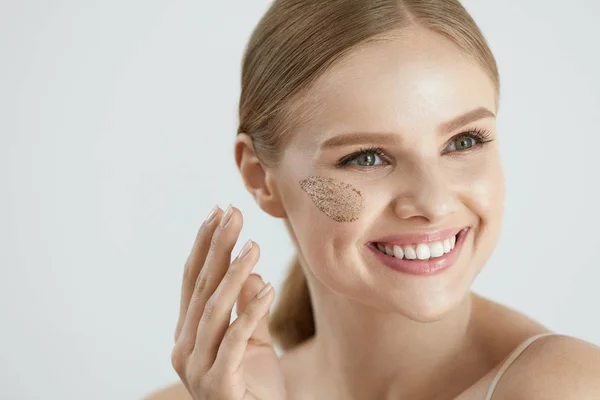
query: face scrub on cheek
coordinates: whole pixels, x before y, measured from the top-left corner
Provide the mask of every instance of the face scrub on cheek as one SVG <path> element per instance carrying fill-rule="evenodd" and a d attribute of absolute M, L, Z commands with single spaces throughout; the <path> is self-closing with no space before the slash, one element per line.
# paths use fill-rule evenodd
<path fill-rule="evenodd" d="M 315 205 L 329 217 L 338 222 L 352 222 L 357 220 L 361 211 L 364 207 L 364 200 L 360 191 L 348 184 L 328 178 L 318 177 L 310 177 L 299 182 L 301 187 L 311 198 Z"/>

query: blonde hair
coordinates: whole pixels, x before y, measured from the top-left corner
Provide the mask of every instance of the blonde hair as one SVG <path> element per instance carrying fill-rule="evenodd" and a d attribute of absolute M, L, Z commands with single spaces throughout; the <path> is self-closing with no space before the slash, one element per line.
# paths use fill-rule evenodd
<path fill-rule="evenodd" d="M 250 134 L 256 155 L 266 167 L 276 166 L 291 134 L 310 112 L 306 107 L 301 107 L 304 96 L 315 80 L 337 61 L 358 47 L 383 37 L 387 34 L 411 25 L 418 25 L 445 36 L 483 68 L 499 92 L 499 76 L 495 59 L 480 29 L 458 0 L 275 0 L 255 28 L 247 45 L 243 59 L 238 133 Z M 315 329 L 311 300 L 304 272 L 296 256 L 291 264 L 278 302 L 270 318 L 269 327 L 276 342 L 282 349 L 288 350 L 314 335 Z"/>

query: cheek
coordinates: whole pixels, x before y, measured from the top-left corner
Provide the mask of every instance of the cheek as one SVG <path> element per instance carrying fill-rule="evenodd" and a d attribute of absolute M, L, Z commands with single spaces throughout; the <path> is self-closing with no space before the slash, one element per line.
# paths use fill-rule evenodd
<path fill-rule="evenodd" d="M 331 244 L 342 249 L 342 244 L 352 240 L 355 236 L 365 207 L 365 200 L 362 192 L 359 188 L 344 182 L 329 178 L 313 176 L 299 178 L 291 174 L 281 180 L 281 193 L 288 220 L 297 236 L 298 243 L 307 256 L 315 248 L 323 248 L 323 243 L 328 243 L 327 249 L 331 249 Z"/>
<path fill-rule="evenodd" d="M 309 177 L 298 182 L 300 187 L 304 193 L 299 199 L 303 204 L 303 211 L 298 215 L 304 243 L 306 247 L 305 251 L 307 258 L 318 258 L 320 262 L 337 258 L 344 254 L 344 249 L 348 249 L 351 242 L 355 241 L 360 224 L 359 220 L 365 208 L 365 202 L 361 190 L 349 184 L 334 179 L 322 177 Z"/>
<path fill-rule="evenodd" d="M 365 216 L 366 202 L 364 194 L 360 188 L 338 180 L 322 177 L 310 176 L 304 179 L 286 180 L 286 209 L 289 221 L 295 234 L 296 242 L 312 272 L 321 282 L 328 282 L 329 286 L 338 284 L 342 281 L 356 279 L 355 272 L 350 267 L 359 255 L 356 243 L 360 242 L 361 232 L 366 228 L 362 225 L 369 219 Z"/>
<path fill-rule="evenodd" d="M 463 203 L 473 212 L 479 217 L 484 229 L 488 228 L 494 231 L 498 231 L 500 227 L 500 222 L 502 218 L 504 209 L 505 189 L 505 184 L 504 177 L 498 153 L 494 152 L 473 160 L 475 161 L 467 168 L 464 167 L 459 190 Z"/>
<path fill-rule="evenodd" d="M 310 198 L 315 206 L 326 215 L 334 221 L 343 223 L 357 221 L 365 206 L 363 197 L 361 191 L 351 185 L 330 178 L 318 177 L 309 177 L 300 181 L 299 184 L 302 189 Z"/>

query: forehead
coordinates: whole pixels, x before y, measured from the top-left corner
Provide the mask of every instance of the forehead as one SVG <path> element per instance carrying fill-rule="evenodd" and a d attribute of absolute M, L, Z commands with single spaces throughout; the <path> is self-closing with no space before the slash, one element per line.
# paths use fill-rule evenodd
<path fill-rule="evenodd" d="M 477 108 L 484 107 L 496 113 L 496 90 L 491 80 L 483 69 L 459 49 L 453 42 L 441 35 L 422 28 L 406 28 L 399 33 L 382 40 L 366 44 L 355 50 L 335 65 L 317 80 L 307 94 L 302 106 L 308 117 L 297 129 L 301 134 L 295 136 L 294 141 L 307 142 L 321 142 L 341 131 L 363 131 L 397 132 L 405 135 L 431 133 L 441 124 L 459 115 Z"/>

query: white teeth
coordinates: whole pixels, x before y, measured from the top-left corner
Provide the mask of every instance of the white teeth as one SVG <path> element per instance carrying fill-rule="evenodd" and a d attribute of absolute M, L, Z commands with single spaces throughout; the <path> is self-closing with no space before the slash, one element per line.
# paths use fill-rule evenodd
<path fill-rule="evenodd" d="M 442 241 L 437 241 L 429 243 L 420 243 L 416 245 L 412 245 L 398 246 L 398 245 L 375 243 L 378 250 L 387 255 L 401 259 L 416 260 L 414 259 L 425 260 L 440 257 L 452 251 L 456 244 L 456 234 L 450 238 Z"/>
<path fill-rule="evenodd" d="M 401 259 L 404 257 L 404 253 L 401 247 L 396 245 L 394 245 L 393 248 L 394 257 Z"/>
<path fill-rule="evenodd" d="M 430 253 L 430 257 L 434 258 L 442 256 L 444 253 L 444 247 L 442 243 L 443 242 L 437 241 L 429 244 Z"/>
<path fill-rule="evenodd" d="M 422 243 L 421 243 L 417 245 L 416 250 L 416 254 L 418 258 L 418 259 L 423 260 L 429 259 L 431 255 L 430 253 L 430 249 L 429 245 Z"/>
<path fill-rule="evenodd" d="M 393 250 L 390 246 L 386 245 L 385 248 L 385 253 L 389 256 L 393 256 L 394 254 Z"/>
<path fill-rule="evenodd" d="M 447 253 L 451 251 L 452 249 L 452 247 L 449 239 L 445 239 L 443 242 L 444 253 Z"/>
<path fill-rule="evenodd" d="M 417 258 L 417 255 L 413 246 L 412 246 L 409 245 L 404 247 L 404 254 L 406 259 L 413 260 Z"/>

